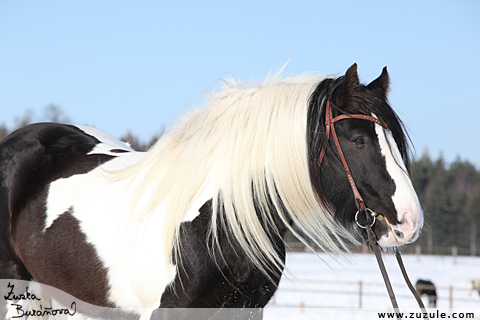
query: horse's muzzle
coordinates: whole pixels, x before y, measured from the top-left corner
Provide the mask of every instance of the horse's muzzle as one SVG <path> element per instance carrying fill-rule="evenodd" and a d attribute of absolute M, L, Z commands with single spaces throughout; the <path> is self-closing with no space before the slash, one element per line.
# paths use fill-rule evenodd
<path fill-rule="evenodd" d="M 406 244 L 412 243 L 418 239 L 420 232 L 420 230 L 423 225 L 423 220 L 421 222 L 414 218 L 417 215 L 410 214 L 408 211 L 404 213 L 400 224 L 396 225 L 390 224 L 388 220 L 385 216 L 381 215 L 377 215 L 377 220 L 384 224 L 388 229 L 387 233 L 381 237 L 380 237 L 378 242 L 382 246 L 398 246 Z"/>

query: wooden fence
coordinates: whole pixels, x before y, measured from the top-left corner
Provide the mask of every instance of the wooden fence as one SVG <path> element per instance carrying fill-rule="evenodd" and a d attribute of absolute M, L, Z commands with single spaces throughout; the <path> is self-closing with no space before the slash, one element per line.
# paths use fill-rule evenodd
<path fill-rule="evenodd" d="M 298 284 L 293 284 L 289 286 L 281 285 L 268 305 L 274 307 L 297 307 L 302 308 L 311 307 L 338 308 L 342 307 L 353 308 L 370 308 L 377 307 L 382 300 L 389 305 L 389 298 L 383 283 L 379 283 L 359 281 L 323 281 L 307 279 L 297 279 Z M 480 295 L 476 291 L 468 294 L 466 287 L 446 286 L 436 286 L 436 290 L 439 304 L 437 307 L 447 308 L 468 307 L 480 308 Z M 411 307 L 415 307 L 416 303 L 413 296 L 404 284 L 393 284 L 397 300 L 398 300 L 400 305 L 405 304 Z M 427 296 L 423 296 L 424 304 L 428 306 Z M 301 286 L 302 283 L 308 285 L 308 287 Z"/>
<path fill-rule="evenodd" d="M 451 255 L 454 259 L 458 256 L 480 256 L 480 248 L 474 252 L 467 248 L 463 248 L 455 246 L 445 247 L 435 247 L 433 251 L 425 246 L 411 244 L 405 246 L 401 249 L 403 253 L 410 254 L 416 254 L 417 256 L 424 255 L 439 255 L 446 256 Z M 287 251 L 293 252 L 297 252 L 310 251 L 304 244 L 300 242 L 296 242 L 292 241 L 287 244 Z M 352 252 L 366 253 L 371 250 L 365 245 L 364 246 L 352 248 Z M 321 252 L 320 248 L 313 248 Z"/>

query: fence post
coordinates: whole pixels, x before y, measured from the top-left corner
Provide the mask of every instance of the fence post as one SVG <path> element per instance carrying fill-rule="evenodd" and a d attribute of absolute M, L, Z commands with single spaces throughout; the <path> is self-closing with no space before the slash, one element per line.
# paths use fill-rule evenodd
<path fill-rule="evenodd" d="M 475 219 L 472 219 L 471 227 L 470 244 L 470 255 L 472 256 L 476 256 L 476 232 L 477 234 L 476 227 L 476 223 Z"/>
<path fill-rule="evenodd" d="M 453 288 L 452 284 L 449 288 L 449 308 L 452 309 L 453 307 Z"/>
<path fill-rule="evenodd" d="M 456 264 L 457 262 L 458 249 L 457 246 L 452 246 L 452 250 L 453 264 Z"/>
<path fill-rule="evenodd" d="M 362 281 L 359 281 L 359 308 L 362 308 L 362 293 L 363 295 L 362 288 Z"/>
<path fill-rule="evenodd" d="M 417 262 L 420 262 L 421 252 L 421 247 L 420 245 L 416 245 L 415 248 L 415 252 L 417 260 Z"/>

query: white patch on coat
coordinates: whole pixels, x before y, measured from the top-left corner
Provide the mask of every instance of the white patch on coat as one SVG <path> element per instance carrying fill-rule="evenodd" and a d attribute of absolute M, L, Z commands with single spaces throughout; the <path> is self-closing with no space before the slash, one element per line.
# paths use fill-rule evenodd
<path fill-rule="evenodd" d="M 88 173 L 75 175 L 65 179 L 58 179 L 50 184 L 47 200 L 47 213 L 45 231 L 51 226 L 60 215 L 68 211 L 79 221 L 81 229 L 89 243 L 93 244 L 101 263 L 108 271 L 108 283 L 110 287 L 109 300 L 121 308 L 147 308 L 158 307 L 161 296 L 168 284 L 174 280 L 176 274 L 175 265 L 166 263 L 166 255 L 162 231 L 164 227 L 166 206 L 163 202 L 152 213 L 139 219 L 141 207 L 150 200 L 153 191 L 150 187 L 144 192 L 138 207 L 132 209 L 130 205 L 129 190 L 135 189 L 142 180 L 144 173 L 140 173 L 137 177 L 113 181 L 109 181 L 104 170 L 117 170 L 133 164 L 142 159 L 146 153 L 132 151 L 127 153 L 117 153 L 115 158 Z M 182 221 L 192 221 L 199 213 L 199 208 L 212 197 L 213 186 L 206 186 Z M 91 153 L 107 152 L 113 148 L 125 148 L 123 144 L 110 141 L 98 145 Z M 96 134 L 97 138 L 101 136 L 103 142 L 108 135 L 104 136 Z"/>
<path fill-rule="evenodd" d="M 403 238 L 397 237 L 393 232 L 389 232 L 379 240 L 379 244 L 386 246 L 397 245 L 408 242 L 414 241 L 419 235 L 419 231 L 423 225 L 423 213 L 419 201 L 396 143 L 390 130 L 376 124 L 375 127 L 382 154 L 385 158 L 387 170 L 396 185 L 396 189 L 392 198 L 397 214 L 397 219 L 402 223 L 396 226 L 391 226 L 392 231 L 397 230 L 403 234 Z"/>
<path fill-rule="evenodd" d="M 89 154 L 99 154 L 118 155 L 118 153 L 112 153 L 111 150 L 114 149 L 118 149 L 128 151 L 134 151 L 129 144 L 121 141 L 116 138 L 110 134 L 94 128 L 86 126 L 76 125 L 76 127 L 83 131 L 87 134 L 94 137 L 100 141 L 101 143 L 96 146 Z"/>

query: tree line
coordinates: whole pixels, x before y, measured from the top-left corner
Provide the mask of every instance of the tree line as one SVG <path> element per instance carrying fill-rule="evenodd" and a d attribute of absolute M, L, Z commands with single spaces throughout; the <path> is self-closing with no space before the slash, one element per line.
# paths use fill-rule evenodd
<path fill-rule="evenodd" d="M 414 245 L 422 245 L 422 251 L 429 253 L 441 253 L 442 248 L 445 251 L 454 246 L 458 247 L 459 254 L 467 254 L 476 255 L 480 254 L 480 225 L 480 171 L 472 164 L 459 158 L 451 164 L 446 164 L 442 156 L 434 161 L 426 152 L 422 157 L 413 161 L 411 168 L 412 181 L 424 210 L 425 226 L 420 238 Z"/>
<path fill-rule="evenodd" d="M 421 157 L 412 161 L 411 166 L 411 176 L 413 184 L 424 210 L 425 226 L 420 238 L 413 244 L 422 246 L 422 252 L 431 254 L 446 253 L 453 246 L 457 246 L 459 254 L 480 255 L 480 171 L 471 163 L 459 159 L 448 165 L 441 156 L 437 159 L 433 159 L 425 152 Z M 68 119 L 57 105 L 50 105 L 45 108 L 42 121 L 69 123 Z M 133 134 L 128 132 L 120 139 L 130 143 L 135 150 L 146 150 L 157 141 L 158 137 L 153 137 L 148 143 L 143 143 Z M 11 130 L 4 125 L 0 125 L 0 141 L 12 131 L 33 122 L 34 118 L 31 113 L 27 113 L 22 117 L 16 120 L 15 128 Z"/>

